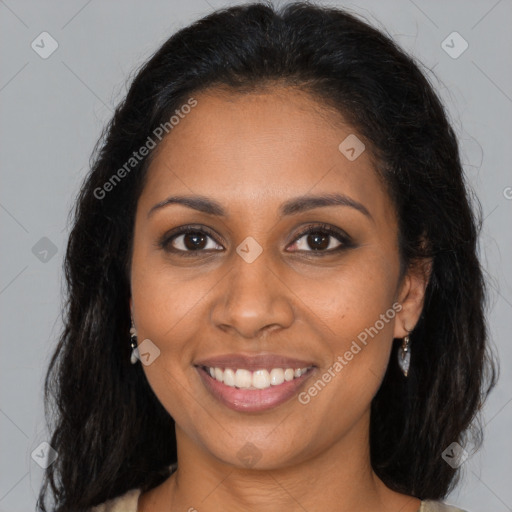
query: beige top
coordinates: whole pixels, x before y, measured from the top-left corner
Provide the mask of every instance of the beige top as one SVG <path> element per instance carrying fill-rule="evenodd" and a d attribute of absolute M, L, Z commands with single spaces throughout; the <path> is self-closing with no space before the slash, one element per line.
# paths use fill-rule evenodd
<path fill-rule="evenodd" d="M 117 498 L 108 501 L 91 509 L 90 512 L 137 512 L 137 507 L 139 495 L 141 494 L 141 490 L 137 488 L 129 491 L 125 494 Z M 422 501 L 418 512 L 467 512 L 463 510 L 440 502 L 427 500 L 428 501 Z"/>

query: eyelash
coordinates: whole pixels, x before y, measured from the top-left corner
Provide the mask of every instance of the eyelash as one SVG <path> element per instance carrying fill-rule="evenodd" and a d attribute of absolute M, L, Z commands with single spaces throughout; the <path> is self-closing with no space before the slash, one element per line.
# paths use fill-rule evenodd
<path fill-rule="evenodd" d="M 338 240 L 342 244 L 335 248 L 327 250 L 311 250 L 305 251 L 301 250 L 297 251 L 309 253 L 315 257 L 331 254 L 345 250 L 354 247 L 352 239 L 345 233 L 326 224 L 316 224 L 314 225 L 308 225 L 297 234 L 292 242 L 294 244 L 306 235 L 316 233 L 326 234 Z M 170 243 L 179 236 L 193 233 L 206 235 L 213 239 L 216 244 L 221 245 L 216 239 L 212 231 L 204 226 L 198 227 L 191 225 L 179 227 L 175 232 L 167 233 L 157 242 L 157 246 L 167 252 L 177 254 L 184 257 L 192 257 L 199 255 L 205 251 L 205 249 L 200 249 L 196 251 L 185 250 L 170 248 Z M 213 250 L 216 253 L 221 251 Z"/>

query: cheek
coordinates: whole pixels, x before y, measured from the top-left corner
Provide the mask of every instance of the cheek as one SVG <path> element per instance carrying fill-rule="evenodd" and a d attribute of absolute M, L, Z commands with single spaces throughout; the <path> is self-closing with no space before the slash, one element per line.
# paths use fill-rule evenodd
<path fill-rule="evenodd" d="M 378 388 L 386 368 L 391 346 L 394 316 L 386 315 L 386 321 L 380 320 L 392 307 L 399 263 L 394 261 L 393 255 L 367 248 L 355 252 L 336 268 L 308 267 L 283 269 L 281 277 L 287 286 L 281 290 L 285 299 L 295 304 L 299 320 L 317 334 L 318 353 L 323 352 L 325 367 L 320 369 L 319 378 L 340 356 L 343 361 L 341 370 L 325 390 L 319 393 L 320 399 L 313 398 L 312 407 L 333 407 L 337 410 L 347 410 L 347 405 L 357 416 L 368 405 Z M 187 424 L 188 418 L 184 411 L 195 411 L 197 406 L 190 393 L 183 393 L 183 384 L 195 380 L 190 362 L 194 357 L 193 340 L 201 337 L 202 328 L 211 329 L 212 325 L 208 323 L 212 302 L 227 285 L 222 280 L 225 271 L 211 271 L 198 274 L 198 270 L 184 267 L 170 271 L 169 266 L 153 255 L 134 251 L 132 266 L 132 296 L 134 307 L 134 318 L 139 331 L 139 341 L 148 338 L 160 348 L 160 355 L 153 365 L 143 366 L 150 385 L 168 412 L 180 423 Z"/>
<path fill-rule="evenodd" d="M 382 255 L 366 255 L 354 253 L 344 264 L 335 269 L 330 269 L 328 273 L 323 270 L 309 273 L 306 278 L 304 272 L 291 287 L 303 303 L 326 328 L 327 333 L 336 338 L 340 337 L 344 340 L 348 337 L 356 336 L 367 328 L 374 325 L 377 320 L 391 308 L 390 315 L 394 316 L 392 305 L 395 298 L 396 281 L 398 277 L 398 264 L 394 262 L 392 257 L 386 257 Z M 379 330 L 387 331 L 390 327 L 391 321 L 384 326 L 379 325 Z"/>
<path fill-rule="evenodd" d="M 158 262 L 134 252 L 132 267 L 132 298 L 139 345 L 144 340 L 148 339 L 158 347 L 159 353 L 151 364 L 143 365 L 143 370 L 151 388 L 169 414 L 179 423 L 187 424 L 189 417 L 184 411 L 196 410 L 197 405 L 186 383 L 190 381 L 193 369 L 190 365 L 190 361 L 193 357 L 193 348 L 186 340 L 194 339 L 194 324 L 197 331 L 197 322 L 192 321 L 194 316 L 200 308 L 201 291 L 195 283 L 187 284 L 182 277 L 178 280 L 179 273 L 164 271 Z"/>
<path fill-rule="evenodd" d="M 320 370 L 320 378 L 330 369 L 336 376 L 328 386 L 330 390 L 325 395 L 325 402 L 342 408 L 344 403 L 356 402 L 367 405 L 377 391 L 386 370 L 393 339 L 394 322 L 399 305 L 394 302 L 396 283 L 398 276 L 398 261 L 395 262 L 392 254 L 385 255 L 376 251 L 365 256 L 357 255 L 336 271 L 331 273 L 328 279 L 312 278 L 297 284 L 299 290 L 298 294 L 306 306 L 305 311 L 310 310 L 309 316 L 318 327 L 319 337 L 325 344 L 324 349 L 326 353 L 325 367 Z M 337 361 L 335 370 L 331 366 Z"/>
<path fill-rule="evenodd" d="M 131 282 L 131 290 L 134 309 L 134 317 L 139 333 L 161 345 L 160 349 L 171 350 L 176 349 L 176 343 L 169 343 L 170 339 L 177 341 L 187 335 L 187 329 L 190 325 L 187 320 L 207 294 L 209 288 L 208 283 L 209 279 L 200 279 L 194 278 L 194 271 L 188 268 L 170 269 L 169 265 L 157 251 L 150 252 L 141 248 L 134 250 L 132 263 Z M 180 337 L 175 333 L 180 331 Z M 143 241 L 140 245 L 147 242 Z"/>

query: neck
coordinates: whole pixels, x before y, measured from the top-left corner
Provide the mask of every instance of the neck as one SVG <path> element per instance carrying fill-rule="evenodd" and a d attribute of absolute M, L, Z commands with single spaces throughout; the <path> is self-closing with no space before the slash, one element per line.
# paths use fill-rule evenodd
<path fill-rule="evenodd" d="M 371 468 L 368 435 L 361 436 L 361 432 L 369 432 L 369 428 L 363 429 L 358 426 L 326 450 L 306 460 L 292 463 L 284 467 L 268 469 L 241 468 L 226 464 L 207 452 L 177 426 L 176 433 L 178 452 L 178 470 L 160 486 L 150 491 L 139 500 L 139 510 L 202 510 L 225 512 L 245 510 L 270 512 L 316 510 L 347 512 L 357 510 L 368 512 L 386 511 L 417 512 L 421 503 L 418 499 L 391 491 L 377 476 Z"/>

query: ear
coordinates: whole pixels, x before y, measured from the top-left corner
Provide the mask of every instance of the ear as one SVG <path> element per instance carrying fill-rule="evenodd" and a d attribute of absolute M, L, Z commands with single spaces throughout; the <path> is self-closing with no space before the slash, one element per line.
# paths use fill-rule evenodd
<path fill-rule="evenodd" d="M 394 338 L 403 338 L 413 330 L 420 317 L 424 302 L 425 292 L 430 278 L 432 267 L 432 258 L 417 261 L 410 266 L 406 274 L 403 278 L 398 293 L 398 302 L 403 306 L 396 316 L 397 320 L 395 323 L 394 332 Z"/>

